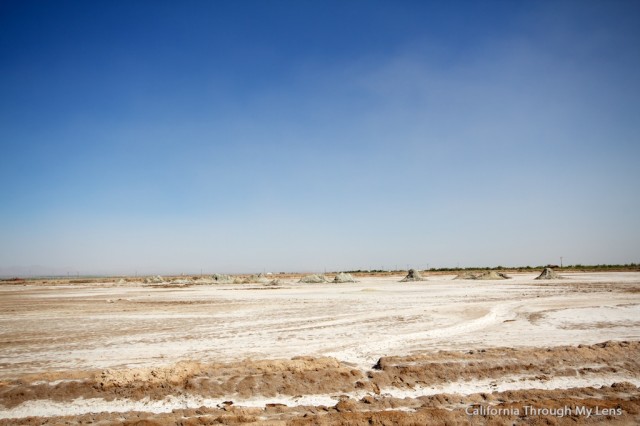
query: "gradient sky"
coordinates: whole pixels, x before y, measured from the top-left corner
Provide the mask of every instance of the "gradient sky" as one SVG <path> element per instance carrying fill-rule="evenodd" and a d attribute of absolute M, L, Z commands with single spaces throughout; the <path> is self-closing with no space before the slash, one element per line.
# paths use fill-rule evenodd
<path fill-rule="evenodd" d="M 368 268 L 522 265 L 554 263 L 577 264 L 640 262 L 640 1 L 201 1 L 1 1 L 0 10 L 0 273 L 121 274 L 332 270 Z"/>

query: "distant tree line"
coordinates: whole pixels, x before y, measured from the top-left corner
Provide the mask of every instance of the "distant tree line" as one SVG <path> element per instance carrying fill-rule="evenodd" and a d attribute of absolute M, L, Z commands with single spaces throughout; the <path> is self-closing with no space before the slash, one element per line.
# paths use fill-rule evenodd
<path fill-rule="evenodd" d="M 546 267 L 551 267 L 555 269 L 562 270 L 600 271 L 613 270 L 640 270 L 640 263 L 629 263 L 627 264 L 607 264 L 585 265 L 579 264 L 558 266 L 558 265 L 519 266 L 511 267 L 505 267 L 500 265 L 495 267 L 481 267 L 477 266 L 467 267 L 453 267 L 431 268 L 425 269 L 426 271 L 441 272 L 477 271 L 503 270 L 516 271 L 523 272 L 542 269 Z M 355 270 L 343 271 L 347 273 L 398 273 L 405 272 L 405 269 L 393 270 L 371 269 L 372 270 L 361 269 Z"/>

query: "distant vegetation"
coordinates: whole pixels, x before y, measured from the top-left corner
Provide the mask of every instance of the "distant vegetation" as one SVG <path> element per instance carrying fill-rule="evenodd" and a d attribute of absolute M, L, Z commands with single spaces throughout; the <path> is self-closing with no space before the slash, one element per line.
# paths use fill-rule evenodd
<path fill-rule="evenodd" d="M 525 266 L 509 267 L 500 266 L 492 267 L 481 267 L 477 266 L 471 267 L 449 267 L 424 269 L 425 271 L 434 272 L 450 272 L 473 271 L 488 271 L 492 270 L 499 271 L 511 271 L 524 272 L 543 269 L 549 267 L 562 271 L 640 271 L 640 264 L 633 263 L 627 264 L 613 264 L 585 265 L 579 264 L 562 266 L 554 265 Z M 369 270 L 362 270 L 358 270 L 344 271 L 348 273 L 402 273 L 407 271 L 403 269 L 397 270 L 383 270 L 379 269 Z"/>

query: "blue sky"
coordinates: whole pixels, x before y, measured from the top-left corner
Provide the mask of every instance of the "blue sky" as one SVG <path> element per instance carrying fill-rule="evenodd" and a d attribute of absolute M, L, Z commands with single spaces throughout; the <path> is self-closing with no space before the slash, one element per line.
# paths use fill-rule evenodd
<path fill-rule="evenodd" d="M 62 273 L 168 273 L 337 270 L 366 268 L 518 265 L 556 263 L 617 263 L 640 262 L 640 143 L 640 4 L 631 1 L 525 2 L 224 1 L 182 2 L 141 1 L 51 2 L 3 1 L 0 5 L 0 273 L 30 271 Z"/>

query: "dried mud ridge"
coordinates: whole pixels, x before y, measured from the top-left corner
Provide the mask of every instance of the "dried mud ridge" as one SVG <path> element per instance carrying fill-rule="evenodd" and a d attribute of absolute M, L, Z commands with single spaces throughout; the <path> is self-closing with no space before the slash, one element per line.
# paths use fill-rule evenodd
<path fill-rule="evenodd" d="M 640 342 L 606 342 L 602 344 L 525 349 L 495 348 L 463 352 L 445 351 L 407 356 L 382 357 L 369 371 L 355 369 L 335 359 L 302 357 L 286 360 L 265 360 L 218 364 L 187 361 L 163 368 L 50 373 L 26 376 L 0 383 L 0 403 L 5 417 L 0 424 L 134 424 L 138 425 L 175 424 L 292 424 L 348 424 L 468 424 L 470 418 L 464 410 L 474 404 L 499 408 L 531 406 L 552 408 L 582 406 L 602 409 L 622 409 L 622 414 L 613 416 L 548 416 L 483 415 L 472 418 L 480 424 L 596 424 L 605 421 L 612 424 L 639 424 L 640 417 Z M 115 407 L 121 401 L 162 401 L 172 398 L 217 401 L 200 407 L 191 405 L 153 412 L 137 411 L 91 413 L 91 407 L 68 416 L 6 418 L 8 413 L 25 406 L 36 407 L 40 404 L 70 405 L 96 398 Z M 313 395 L 325 397 L 317 400 L 332 403 L 311 403 Z M 286 405 L 279 401 L 288 397 Z M 29 414 L 39 414 L 35 408 Z"/>

